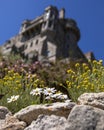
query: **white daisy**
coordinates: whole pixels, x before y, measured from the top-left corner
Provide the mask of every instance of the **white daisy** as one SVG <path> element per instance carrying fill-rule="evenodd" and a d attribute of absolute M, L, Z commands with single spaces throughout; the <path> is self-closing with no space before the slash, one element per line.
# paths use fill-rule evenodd
<path fill-rule="evenodd" d="M 50 97 L 63 100 L 68 99 L 68 96 L 61 93 L 58 93 L 54 94 Z"/>
<path fill-rule="evenodd" d="M 68 96 L 63 94 L 62 94 L 58 96 L 58 100 L 59 99 L 65 100 L 68 99 Z"/>
<path fill-rule="evenodd" d="M 12 96 L 10 97 L 12 98 L 7 98 L 7 102 L 10 103 L 16 101 L 19 97 L 19 95 L 15 95 L 17 96 L 14 95 Z"/>
<path fill-rule="evenodd" d="M 39 95 L 43 92 L 42 89 L 43 88 L 35 88 L 37 89 L 33 89 L 30 93 L 30 95 L 34 95 L 32 96 L 37 95 L 35 96 Z"/>
<path fill-rule="evenodd" d="M 46 88 L 43 93 L 45 94 L 43 95 L 51 95 L 55 93 L 56 92 L 55 88 Z"/>

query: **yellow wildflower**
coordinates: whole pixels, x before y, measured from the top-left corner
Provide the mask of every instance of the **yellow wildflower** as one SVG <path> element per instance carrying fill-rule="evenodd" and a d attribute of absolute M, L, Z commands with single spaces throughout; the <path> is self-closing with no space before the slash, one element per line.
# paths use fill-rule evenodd
<path fill-rule="evenodd" d="M 75 65 L 76 68 L 80 67 L 80 65 L 81 64 L 77 63 Z"/>

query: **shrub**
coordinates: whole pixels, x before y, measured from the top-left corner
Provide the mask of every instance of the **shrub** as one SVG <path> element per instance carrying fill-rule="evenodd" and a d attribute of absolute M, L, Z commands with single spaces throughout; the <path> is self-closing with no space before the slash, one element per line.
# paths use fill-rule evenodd
<path fill-rule="evenodd" d="M 59 101 L 64 101 L 62 100 L 67 99 L 67 95 L 62 94 L 61 92 L 56 90 L 54 87 L 50 88 L 49 88 L 46 86 L 44 81 L 39 79 L 37 75 L 36 74 L 26 73 L 24 76 L 24 71 L 26 70 L 22 70 L 22 72 L 20 75 L 19 73 L 14 71 L 13 69 L 8 71 L 8 70 L 9 69 L 5 68 L 6 75 L 1 79 L 0 80 L 0 93 L 3 97 L 1 98 L 0 105 L 8 107 L 13 113 L 16 112 L 21 109 L 29 105 L 35 104 L 46 103 L 54 102 Z"/>
<path fill-rule="evenodd" d="M 67 88 L 70 94 L 71 98 L 73 101 L 77 101 L 77 98 L 82 94 L 86 92 L 100 92 L 104 91 L 104 67 L 102 63 L 102 60 L 97 61 L 95 60 L 92 62 L 90 62 L 91 67 L 89 67 L 89 65 L 84 63 L 82 64 L 76 63 L 75 66 L 75 70 L 69 69 L 68 71 L 67 69 L 68 77 L 66 81 L 67 87 Z"/>

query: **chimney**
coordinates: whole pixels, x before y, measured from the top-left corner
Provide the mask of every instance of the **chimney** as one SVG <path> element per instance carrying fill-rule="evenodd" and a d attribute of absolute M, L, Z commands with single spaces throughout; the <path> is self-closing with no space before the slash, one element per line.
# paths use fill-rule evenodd
<path fill-rule="evenodd" d="M 63 7 L 59 12 L 59 17 L 60 19 L 64 19 L 65 17 L 65 9 Z"/>

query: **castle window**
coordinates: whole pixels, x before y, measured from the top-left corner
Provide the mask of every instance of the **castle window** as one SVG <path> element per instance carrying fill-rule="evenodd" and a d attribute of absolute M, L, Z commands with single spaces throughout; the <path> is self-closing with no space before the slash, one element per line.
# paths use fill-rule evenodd
<path fill-rule="evenodd" d="M 46 26 L 46 22 L 44 22 L 44 28 Z"/>
<path fill-rule="evenodd" d="M 50 51 L 48 49 L 47 51 L 47 55 L 49 58 L 50 54 Z"/>
<path fill-rule="evenodd" d="M 31 35 L 31 38 L 34 37 L 34 30 L 32 28 L 30 31 Z"/>
<path fill-rule="evenodd" d="M 38 40 L 37 39 L 35 44 L 37 45 L 38 44 Z"/>
<path fill-rule="evenodd" d="M 34 46 L 33 45 L 33 42 L 31 42 L 30 47 Z"/>
<path fill-rule="evenodd" d="M 29 32 L 27 30 L 26 35 L 26 40 L 29 40 L 30 36 L 29 37 Z"/>
<path fill-rule="evenodd" d="M 52 21 L 49 21 L 49 28 L 53 27 L 52 26 Z"/>
<path fill-rule="evenodd" d="M 35 27 L 35 35 L 39 35 L 41 30 L 41 27 L 39 25 Z"/>
<path fill-rule="evenodd" d="M 50 13 L 50 18 L 54 17 L 53 16 L 53 12 Z"/>

